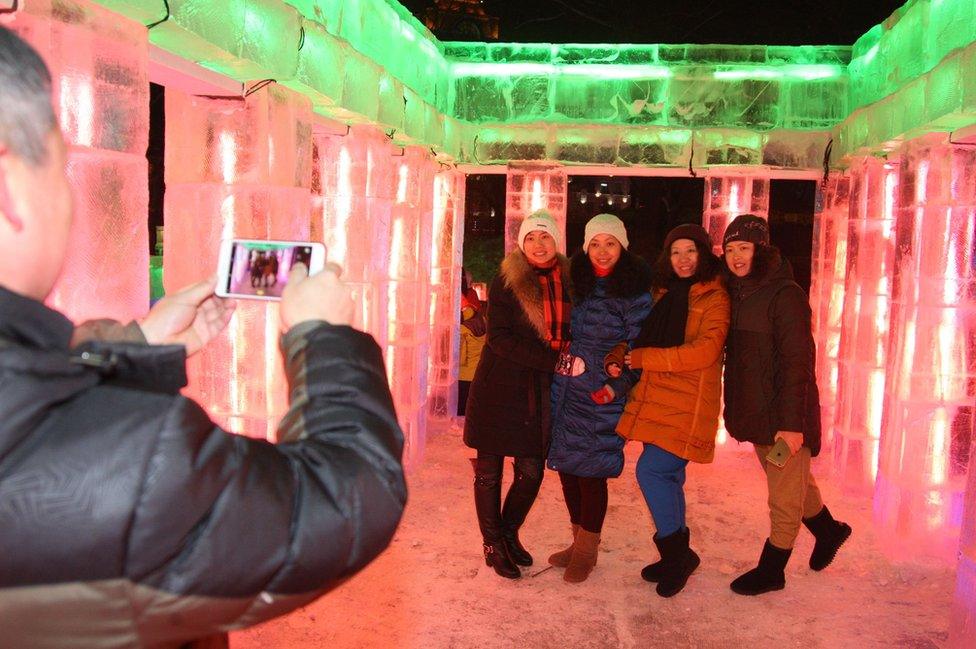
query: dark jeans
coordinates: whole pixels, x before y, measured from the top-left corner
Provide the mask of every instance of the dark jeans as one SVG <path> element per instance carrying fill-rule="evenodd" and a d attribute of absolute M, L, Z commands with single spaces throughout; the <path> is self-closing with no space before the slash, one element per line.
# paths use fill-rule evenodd
<path fill-rule="evenodd" d="M 607 478 L 595 478 L 581 477 L 565 473 L 559 472 L 560 479 L 565 501 L 570 514 L 571 523 L 578 525 L 588 532 L 597 533 L 601 532 L 608 505 Z"/>
<path fill-rule="evenodd" d="M 685 468 L 689 462 L 653 444 L 645 443 L 643 451 L 637 463 L 636 470 L 637 480 L 655 524 L 658 538 L 666 537 L 685 528 L 686 503 L 683 488 L 686 476 Z"/>
<path fill-rule="evenodd" d="M 514 480 L 505 498 L 504 506 L 501 506 L 501 491 L 502 475 L 505 456 L 479 452 L 474 464 L 475 476 L 474 483 L 475 501 L 479 525 L 484 541 L 488 544 L 499 541 L 506 530 L 513 532 L 518 530 L 523 523 L 537 496 L 543 478 L 543 459 L 532 457 L 514 457 Z"/>

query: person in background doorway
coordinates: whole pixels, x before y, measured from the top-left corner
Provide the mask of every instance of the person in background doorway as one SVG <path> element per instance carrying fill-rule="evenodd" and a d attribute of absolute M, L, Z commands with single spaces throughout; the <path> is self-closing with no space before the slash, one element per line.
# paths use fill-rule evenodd
<path fill-rule="evenodd" d="M 487 329 L 487 323 L 484 306 L 479 298 L 477 293 L 471 286 L 469 274 L 463 267 L 461 276 L 460 347 L 458 394 L 458 405 L 457 412 L 458 416 L 464 416 L 470 387 L 484 346 Z"/>
<path fill-rule="evenodd" d="M 790 265 L 770 243 L 768 223 L 756 215 L 746 214 L 736 217 L 726 229 L 723 239 L 724 258 L 728 271 L 728 287 L 731 300 L 731 325 L 727 340 L 724 383 L 725 425 L 732 437 L 741 442 L 752 442 L 766 476 L 771 527 L 757 566 L 734 580 L 729 587 L 738 594 L 755 595 L 785 588 L 785 569 L 801 524 L 813 533 L 816 543 L 808 564 L 815 572 L 827 567 L 852 531 L 850 526 L 831 517 L 810 470 L 810 460 L 820 452 L 821 440 L 819 393 L 815 375 L 815 346 L 811 329 L 811 312 L 806 294 L 793 280 Z M 788 447 L 782 467 L 767 458 L 777 442 Z"/>

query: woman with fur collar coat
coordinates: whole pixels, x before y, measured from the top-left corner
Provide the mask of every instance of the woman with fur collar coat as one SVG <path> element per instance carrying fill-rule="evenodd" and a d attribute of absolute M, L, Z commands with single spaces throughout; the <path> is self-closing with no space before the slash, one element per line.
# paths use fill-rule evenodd
<path fill-rule="evenodd" d="M 556 251 L 562 234 L 551 217 L 542 210 L 525 219 L 520 228 L 517 248 L 503 260 L 500 272 L 489 287 L 487 339 L 470 388 L 465 420 L 464 443 L 478 451 L 475 467 L 474 495 L 486 563 L 502 577 L 514 579 L 520 577 L 519 565 L 530 566 L 534 559 L 519 542 L 518 531 L 536 498 L 543 476 L 543 464 L 550 437 L 550 382 L 562 355 L 564 368 L 573 366 L 565 351 L 568 346 L 570 309 L 568 259 Z M 515 477 L 501 507 L 502 462 L 506 456 L 514 457 Z"/>
<path fill-rule="evenodd" d="M 600 214 L 586 224 L 583 251 L 572 257 L 573 299 L 570 354 L 583 358 L 587 369 L 578 377 L 556 376 L 552 386 L 553 416 L 552 441 L 548 456 L 548 467 L 559 472 L 575 540 L 570 547 L 550 556 L 551 565 L 567 568 L 563 578 L 571 583 L 585 580 L 595 565 L 601 530 L 607 508 L 607 478 L 620 476 L 624 463 L 623 452 L 624 440 L 614 430 L 623 411 L 627 388 L 609 400 L 600 400 L 594 395 L 607 381 L 602 360 L 617 343 L 634 341 L 650 310 L 652 301 L 650 290 L 651 269 L 643 259 L 627 251 L 628 239 L 623 222 L 614 215 Z"/>

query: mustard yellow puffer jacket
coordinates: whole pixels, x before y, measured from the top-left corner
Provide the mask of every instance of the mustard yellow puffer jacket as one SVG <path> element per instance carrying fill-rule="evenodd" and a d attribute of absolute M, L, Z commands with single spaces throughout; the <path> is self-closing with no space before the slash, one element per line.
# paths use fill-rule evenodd
<path fill-rule="evenodd" d="M 689 310 L 684 345 L 668 348 L 639 348 L 631 351 L 631 368 L 643 370 L 640 379 L 630 392 L 625 408 L 616 430 L 623 438 L 654 444 L 680 457 L 699 463 L 712 462 L 720 408 L 723 349 L 730 322 L 730 299 L 719 279 L 694 284 L 689 291 Z"/>

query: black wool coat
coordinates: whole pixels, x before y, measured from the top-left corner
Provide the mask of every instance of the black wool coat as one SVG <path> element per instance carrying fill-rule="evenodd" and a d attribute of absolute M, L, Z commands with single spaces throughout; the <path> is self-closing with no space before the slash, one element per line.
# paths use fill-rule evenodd
<path fill-rule="evenodd" d="M 811 311 L 806 293 L 794 282 L 791 267 L 774 248 L 758 247 L 753 262 L 753 270 L 747 278 L 728 277 L 731 302 L 731 321 L 726 346 L 724 381 L 724 416 L 726 428 L 735 440 L 764 445 L 773 445 L 776 431 L 802 431 L 805 445 L 815 457 L 821 448 L 821 428 L 819 395 L 815 372 L 815 346 L 811 329 Z"/>
<path fill-rule="evenodd" d="M 548 449 L 551 423 L 550 389 L 553 373 L 559 354 L 545 339 L 546 332 L 541 285 L 536 274 L 520 250 L 516 249 L 503 260 L 500 271 L 489 289 L 487 339 L 469 391 L 465 420 L 464 441 L 466 445 L 479 451 L 499 455 L 544 458 Z M 558 254 L 563 291 L 570 291 L 570 276 L 568 259 Z"/>

